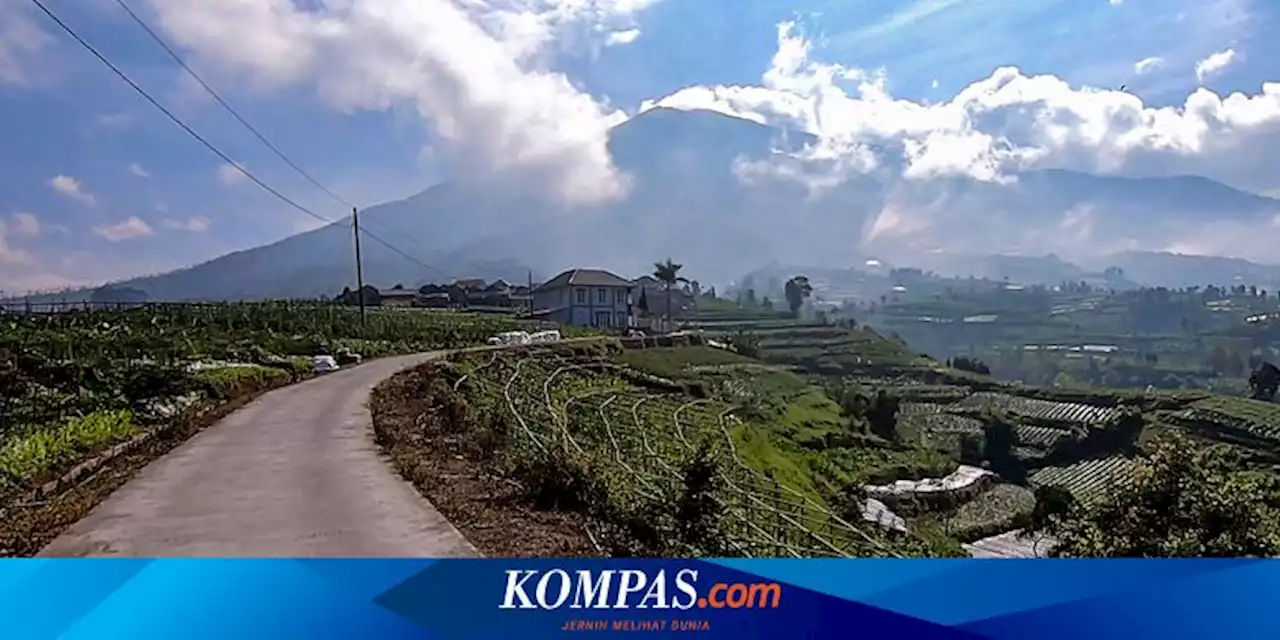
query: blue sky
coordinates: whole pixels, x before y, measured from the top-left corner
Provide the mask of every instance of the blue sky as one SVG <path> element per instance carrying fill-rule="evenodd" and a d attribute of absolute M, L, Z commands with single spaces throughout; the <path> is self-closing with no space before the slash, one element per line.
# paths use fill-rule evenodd
<path fill-rule="evenodd" d="M 1149 108 L 1180 107 L 1197 86 L 1196 64 L 1219 52 L 1222 68 L 1205 76 L 1204 86 L 1221 95 L 1236 91 L 1256 95 L 1265 81 L 1280 81 L 1280 6 L 1253 0 L 1123 0 L 923 0 L 917 1 L 613 0 L 608 16 L 558 18 L 546 39 L 511 59 L 527 73 L 562 72 L 577 91 L 603 107 L 634 114 L 642 101 L 659 99 L 691 86 L 758 86 L 779 47 L 778 22 L 793 21 L 810 44 L 808 62 L 883 72 L 883 89 L 899 101 L 921 104 L 944 103 L 1000 66 L 1016 66 L 1026 75 L 1050 74 L 1073 86 L 1126 87 Z M 220 179 L 222 161 L 188 137 L 23 0 L 0 0 L 0 247 L 0 290 L 75 284 L 171 269 L 287 236 L 315 223 L 265 194 L 250 182 Z M 130 4 L 171 39 L 216 88 L 277 145 L 331 189 L 363 206 L 407 196 L 444 177 L 495 163 L 494 154 L 511 148 L 511 139 L 488 140 L 462 123 L 460 135 L 442 134 L 440 113 L 472 113 L 476 104 L 440 105 L 430 102 L 437 91 L 408 92 L 380 87 L 409 76 L 345 76 L 347 83 L 337 90 L 324 58 L 309 76 L 267 57 L 289 55 L 269 48 L 257 59 L 241 60 L 234 37 L 216 42 L 217 30 L 191 16 L 207 16 L 213 25 L 249 18 L 218 15 L 236 2 L 203 0 L 155 3 L 133 0 Z M 112 0 L 45 0 L 52 9 L 157 98 L 236 160 L 296 200 L 333 219 L 347 211 L 302 180 L 205 96 Z M 513 95 L 502 108 L 506 118 L 539 123 Z M 580 2 L 541 0 L 564 17 Z M 277 44 L 246 31 L 244 49 Z M 606 45 L 612 34 L 639 32 L 629 44 Z M 505 19 L 517 14 L 496 0 L 485 4 Z M 377 41 L 342 44 L 377 51 Z M 510 48 L 516 36 L 494 37 Z M 325 3 L 313 0 L 305 4 L 310 13 Z M 466 47 L 471 43 L 461 39 L 441 46 Z M 1139 75 L 1136 62 L 1150 61 Z M 333 48 L 337 57 L 354 50 Z"/>

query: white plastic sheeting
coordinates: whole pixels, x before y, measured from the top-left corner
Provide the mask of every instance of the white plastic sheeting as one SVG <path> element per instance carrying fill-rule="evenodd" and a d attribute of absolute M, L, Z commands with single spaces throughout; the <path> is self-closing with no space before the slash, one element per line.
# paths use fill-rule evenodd
<path fill-rule="evenodd" d="M 884 528 L 904 532 L 908 531 L 905 519 L 895 513 L 881 501 L 869 498 L 865 503 L 862 510 L 862 517 L 864 521 L 876 524 Z"/>
<path fill-rule="evenodd" d="M 548 330 L 544 331 L 540 331 L 529 335 L 529 342 L 536 343 L 544 343 L 555 342 L 561 340 L 561 333 L 557 330 Z"/>
<path fill-rule="evenodd" d="M 936 495 L 963 490 L 973 487 L 979 483 L 994 478 L 995 474 L 982 468 L 961 464 L 954 472 L 942 478 L 930 478 L 919 480 L 899 480 L 887 485 L 867 485 L 863 487 L 869 496 L 877 498 L 905 498 L 922 495 Z"/>
<path fill-rule="evenodd" d="M 334 357 L 327 355 L 317 355 L 312 358 L 314 373 L 325 373 L 338 370 L 339 366 Z"/>
<path fill-rule="evenodd" d="M 964 545 L 965 550 L 974 558 L 1042 558 L 1047 556 L 1056 542 L 1053 538 L 1042 534 L 1034 534 L 1030 537 L 1020 537 L 1021 530 L 1015 530 L 986 538 Z"/>

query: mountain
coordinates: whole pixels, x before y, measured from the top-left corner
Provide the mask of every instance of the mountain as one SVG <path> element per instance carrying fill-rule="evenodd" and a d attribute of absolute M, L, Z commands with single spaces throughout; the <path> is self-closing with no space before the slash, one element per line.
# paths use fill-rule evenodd
<path fill-rule="evenodd" d="M 725 282 L 767 261 L 843 269 L 873 255 L 899 265 L 947 265 L 947 272 L 1039 272 L 1038 279 L 1059 279 L 1082 270 L 1071 264 L 1132 250 L 1157 249 L 1219 232 L 1202 225 L 1212 222 L 1247 231 L 1280 213 L 1280 202 L 1242 192 L 1201 177 L 1116 178 L 1061 171 L 1028 171 L 1002 183 L 950 177 L 905 181 L 874 174 L 808 185 L 791 172 L 766 170 L 769 160 L 784 160 L 814 141 L 813 137 L 711 112 L 652 109 L 613 128 L 608 146 L 616 167 L 632 176 L 632 189 L 624 200 L 598 205 L 572 207 L 494 188 L 445 181 L 407 199 L 374 206 L 360 213 L 362 225 L 430 267 L 426 267 L 370 240 L 363 243 L 366 281 L 380 287 L 471 276 L 522 281 L 530 268 L 542 278 L 572 265 L 603 266 L 632 276 L 651 270 L 653 262 L 669 256 L 687 266 L 686 272 L 704 282 Z M 147 291 L 153 299 L 240 299 L 331 295 L 354 282 L 349 219 L 271 244 L 233 253 L 187 269 L 131 280 L 121 284 Z M 1062 254 L 1056 263 L 1027 257 Z M 1242 243 L 1266 236 L 1241 232 Z M 1010 254 L 1025 258 L 974 258 Z"/>

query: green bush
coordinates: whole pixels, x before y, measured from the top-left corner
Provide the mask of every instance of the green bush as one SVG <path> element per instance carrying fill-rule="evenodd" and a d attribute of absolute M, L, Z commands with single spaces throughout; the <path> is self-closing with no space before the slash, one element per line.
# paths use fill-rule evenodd
<path fill-rule="evenodd" d="M 8 489 L 40 479 L 52 471 L 102 447 L 128 438 L 140 432 L 129 411 L 119 410 L 92 413 L 82 418 L 73 418 L 60 428 L 36 431 L 11 439 L 0 447 L 0 489 Z"/>
<path fill-rule="evenodd" d="M 195 374 L 194 378 L 203 391 L 212 398 L 224 400 L 236 397 L 243 394 L 270 388 L 288 381 L 290 374 L 280 369 L 255 365 L 209 369 Z"/>

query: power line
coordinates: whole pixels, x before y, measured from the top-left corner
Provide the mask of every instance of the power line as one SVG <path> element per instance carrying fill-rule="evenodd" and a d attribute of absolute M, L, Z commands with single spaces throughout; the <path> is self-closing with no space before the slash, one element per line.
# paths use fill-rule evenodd
<path fill-rule="evenodd" d="M 232 159 L 190 127 L 156 100 L 73 30 L 39 0 L 30 0 L 65 32 L 130 86 L 135 91 L 182 129 L 227 163 L 234 167 L 260 187 L 287 204 L 305 214 L 329 224 L 334 222 L 318 214 L 292 200 L 258 178 Z"/>
<path fill-rule="evenodd" d="M 335 224 L 335 222 L 294 201 L 266 183 L 235 161 L 198 133 L 160 103 L 56 15 L 40 0 L 31 0 L 47 17 L 146 100 L 187 133 L 220 158 L 238 170 L 261 188 L 295 209 L 327 224 Z M 347 204 L 345 200 L 325 188 L 290 161 L 258 132 L 242 118 L 235 114 L 234 110 L 217 96 L 215 92 L 188 68 L 182 64 L 219 102 L 236 116 L 238 120 L 256 134 L 260 140 L 279 155 L 294 168 L 331 196 Z M 362 227 L 359 231 L 400 256 L 428 270 L 448 277 L 447 273 L 424 262 L 396 247 L 389 242 Z M 177 56 L 161 41 L 171 55 Z M 128 7 L 121 2 L 121 6 L 128 11 Z M 145 23 L 138 22 L 146 28 Z M 154 32 L 146 29 L 155 36 Z"/>
<path fill-rule="evenodd" d="M 158 44 L 168 53 L 170 57 L 194 79 L 233 117 L 243 125 L 261 142 L 277 156 L 312 184 L 342 204 L 354 208 L 356 205 L 332 191 L 314 178 L 292 160 L 271 142 L 256 128 L 251 124 L 181 58 L 167 42 L 128 6 L 125 0 L 116 0 L 117 4 Z"/>

